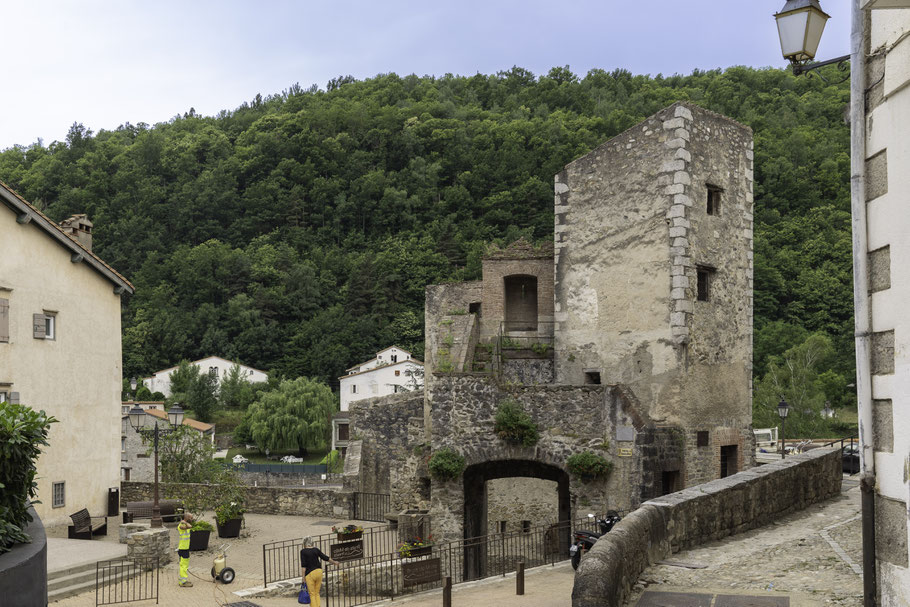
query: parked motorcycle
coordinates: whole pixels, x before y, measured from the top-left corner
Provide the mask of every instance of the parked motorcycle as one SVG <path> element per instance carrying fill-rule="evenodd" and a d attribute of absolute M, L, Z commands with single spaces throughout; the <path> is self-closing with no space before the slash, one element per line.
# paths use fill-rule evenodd
<path fill-rule="evenodd" d="M 591 549 L 598 538 L 610 531 L 621 519 L 620 515 L 615 511 L 608 511 L 604 517 L 596 521 L 600 531 L 599 533 L 592 531 L 578 529 L 573 533 L 574 538 L 569 550 L 569 553 L 573 569 L 577 569 L 581 559 L 582 554 Z M 595 517 L 592 513 L 587 516 L 593 525 Z"/>

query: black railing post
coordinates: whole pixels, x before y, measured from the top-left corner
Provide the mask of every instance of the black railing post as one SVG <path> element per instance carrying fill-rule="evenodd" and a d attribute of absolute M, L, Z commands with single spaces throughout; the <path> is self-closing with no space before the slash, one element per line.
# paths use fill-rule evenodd
<path fill-rule="evenodd" d="M 516 579 L 516 595 L 525 595 L 525 582 L 524 578 L 525 568 L 525 564 L 523 561 L 519 561 L 517 570 Z"/>

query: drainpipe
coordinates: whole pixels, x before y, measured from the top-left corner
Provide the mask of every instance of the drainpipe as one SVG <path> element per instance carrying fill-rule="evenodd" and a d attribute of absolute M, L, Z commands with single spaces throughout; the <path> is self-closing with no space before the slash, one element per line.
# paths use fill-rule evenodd
<path fill-rule="evenodd" d="M 871 335 L 871 320 L 867 262 L 868 250 L 865 181 L 865 126 L 866 122 L 864 28 L 865 14 L 861 7 L 861 0 L 853 0 L 851 14 L 851 196 L 854 287 L 856 373 L 859 420 L 859 437 L 862 475 L 861 479 L 864 607 L 876 607 L 875 534 L 874 502 L 875 494 L 874 456 L 872 438 L 872 399 L 870 349 Z"/>

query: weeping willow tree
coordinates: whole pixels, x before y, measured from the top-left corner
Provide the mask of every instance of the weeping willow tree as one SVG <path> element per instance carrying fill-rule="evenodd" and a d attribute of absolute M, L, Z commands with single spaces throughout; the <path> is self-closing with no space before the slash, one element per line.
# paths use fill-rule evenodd
<path fill-rule="evenodd" d="M 320 450 L 326 447 L 330 439 L 331 416 L 335 409 L 335 398 L 329 387 L 313 379 L 301 377 L 294 380 L 283 380 L 276 390 L 263 393 L 250 407 L 248 412 L 250 429 L 253 440 L 259 448 L 274 451 L 288 450 L 296 448 L 303 457 L 309 449 Z"/>

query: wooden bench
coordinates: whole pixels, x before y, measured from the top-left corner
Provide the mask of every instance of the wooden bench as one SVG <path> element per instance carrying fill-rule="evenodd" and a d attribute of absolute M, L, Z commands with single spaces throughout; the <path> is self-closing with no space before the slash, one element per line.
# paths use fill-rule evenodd
<path fill-rule="evenodd" d="M 126 502 L 126 509 L 122 514 L 124 523 L 130 523 L 139 518 L 152 518 L 153 505 L 153 501 Z M 179 520 L 181 516 L 179 512 L 183 507 L 180 500 L 159 500 L 159 508 L 162 520 L 168 522 L 173 522 Z"/>
<path fill-rule="evenodd" d="M 69 516 L 74 523 L 68 527 L 68 539 L 86 539 L 91 540 L 96 535 L 107 535 L 107 517 L 91 517 L 87 509 L 83 509 Z M 93 518 L 98 521 L 93 523 Z"/>

